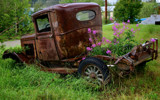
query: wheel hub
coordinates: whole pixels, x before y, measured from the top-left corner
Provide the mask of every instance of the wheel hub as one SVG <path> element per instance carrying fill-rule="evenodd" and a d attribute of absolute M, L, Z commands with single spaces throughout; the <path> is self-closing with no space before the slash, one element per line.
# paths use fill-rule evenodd
<path fill-rule="evenodd" d="M 96 79 L 97 78 L 96 73 L 92 72 L 90 75 L 91 80 L 92 79 Z"/>

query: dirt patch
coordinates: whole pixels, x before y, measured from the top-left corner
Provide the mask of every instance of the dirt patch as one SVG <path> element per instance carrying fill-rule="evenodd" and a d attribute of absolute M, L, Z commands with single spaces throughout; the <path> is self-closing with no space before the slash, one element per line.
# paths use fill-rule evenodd
<path fill-rule="evenodd" d="M 13 47 L 21 45 L 20 44 L 20 40 L 16 40 L 12 41 L 7 41 L 1 44 L 0 42 L 0 45 L 4 44 L 6 47 Z"/>

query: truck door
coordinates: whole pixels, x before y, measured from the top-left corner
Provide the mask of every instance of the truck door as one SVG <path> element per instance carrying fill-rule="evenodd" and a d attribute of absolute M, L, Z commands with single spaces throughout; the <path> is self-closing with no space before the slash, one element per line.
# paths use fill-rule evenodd
<path fill-rule="evenodd" d="M 53 31 L 52 25 L 50 19 L 49 13 L 48 13 L 41 15 L 36 18 L 35 20 L 36 32 L 37 30 L 36 34 L 37 32 L 36 37 L 36 43 L 37 55 L 40 60 L 47 61 L 54 61 L 59 60 L 58 54 L 56 48 L 53 36 L 55 35 L 53 35 L 54 33 L 54 29 Z"/>

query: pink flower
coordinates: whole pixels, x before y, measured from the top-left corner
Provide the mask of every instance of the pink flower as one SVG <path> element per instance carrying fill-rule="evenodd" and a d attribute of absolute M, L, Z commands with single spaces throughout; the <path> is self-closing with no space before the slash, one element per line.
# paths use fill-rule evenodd
<path fill-rule="evenodd" d="M 118 39 L 119 38 L 119 34 L 117 34 Z"/>
<path fill-rule="evenodd" d="M 89 41 L 92 42 L 92 38 L 89 38 Z"/>
<path fill-rule="evenodd" d="M 133 28 L 131 30 L 133 33 Z"/>
<path fill-rule="evenodd" d="M 93 49 L 89 47 L 85 48 L 88 50 L 86 51 L 91 51 Z"/>
<path fill-rule="evenodd" d="M 136 27 L 140 26 L 138 25 L 140 24 L 136 24 Z"/>
<path fill-rule="evenodd" d="M 111 51 L 109 50 L 106 51 L 107 54 L 111 54 Z"/>
<path fill-rule="evenodd" d="M 113 35 L 118 35 L 115 33 L 113 33 Z"/>
<path fill-rule="evenodd" d="M 122 31 L 119 33 L 122 34 L 124 32 Z"/>
<path fill-rule="evenodd" d="M 93 34 L 95 35 L 96 34 L 96 30 L 93 30 Z"/>
<path fill-rule="evenodd" d="M 100 46 L 101 46 L 102 42 L 98 42 L 97 45 Z"/>
<path fill-rule="evenodd" d="M 111 41 L 107 39 L 106 41 L 107 43 L 111 43 Z"/>
<path fill-rule="evenodd" d="M 83 57 L 82 60 L 85 60 L 86 58 L 87 57 Z"/>
<path fill-rule="evenodd" d="M 102 41 L 103 43 L 106 39 L 104 36 L 102 39 Z"/>
<path fill-rule="evenodd" d="M 151 40 L 151 42 L 155 42 L 156 41 L 153 37 Z"/>
<path fill-rule="evenodd" d="M 129 18 L 127 22 L 130 23 L 130 22 Z"/>
<path fill-rule="evenodd" d="M 93 49 L 95 46 L 96 48 L 96 44 L 92 44 Z"/>
<path fill-rule="evenodd" d="M 117 30 L 116 26 L 114 26 L 112 27 L 114 31 L 118 31 Z"/>
<path fill-rule="evenodd" d="M 114 23 L 115 26 L 119 26 L 121 24 L 118 23 Z"/>
<path fill-rule="evenodd" d="M 91 33 L 91 28 L 88 28 L 88 33 Z"/>
<path fill-rule="evenodd" d="M 132 32 L 135 33 L 135 31 Z"/>
<path fill-rule="evenodd" d="M 110 20 L 113 21 L 113 20 L 111 16 Z"/>
<path fill-rule="evenodd" d="M 125 25 L 125 22 L 123 22 L 123 25 Z"/>
<path fill-rule="evenodd" d="M 123 29 L 125 29 L 125 26 L 123 26 Z"/>

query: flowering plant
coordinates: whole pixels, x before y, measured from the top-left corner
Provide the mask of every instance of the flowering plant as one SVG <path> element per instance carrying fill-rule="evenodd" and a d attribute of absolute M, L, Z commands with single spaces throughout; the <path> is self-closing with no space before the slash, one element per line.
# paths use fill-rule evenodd
<path fill-rule="evenodd" d="M 113 40 L 110 40 L 105 37 L 102 38 L 102 41 L 97 42 L 99 43 L 93 44 L 92 41 L 93 41 L 90 37 L 89 40 L 92 44 L 91 47 L 88 47 L 86 48 L 89 53 L 89 56 L 100 55 L 116 56 L 120 56 L 125 54 L 129 52 L 133 47 L 137 45 L 137 42 L 135 40 L 135 36 L 134 34 L 139 30 L 138 27 L 139 26 L 137 23 L 136 27 L 137 29 L 130 28 L 130 20 L 128 20 L 127 23 L 123 22 L 122 25 L 118 23 L 114 23 L 114 25 L 112 27 L 114 34 L 113 32 L 114 37 Z M 96 34 L 96 30 L 91 30 L 89 27 L 88 32 L 88 34 L 92 34 L 94 35 Z M 100 39 L 95 39 L 98 40 Z M 111 20 L 113 20 L 112 18 Z"/>

